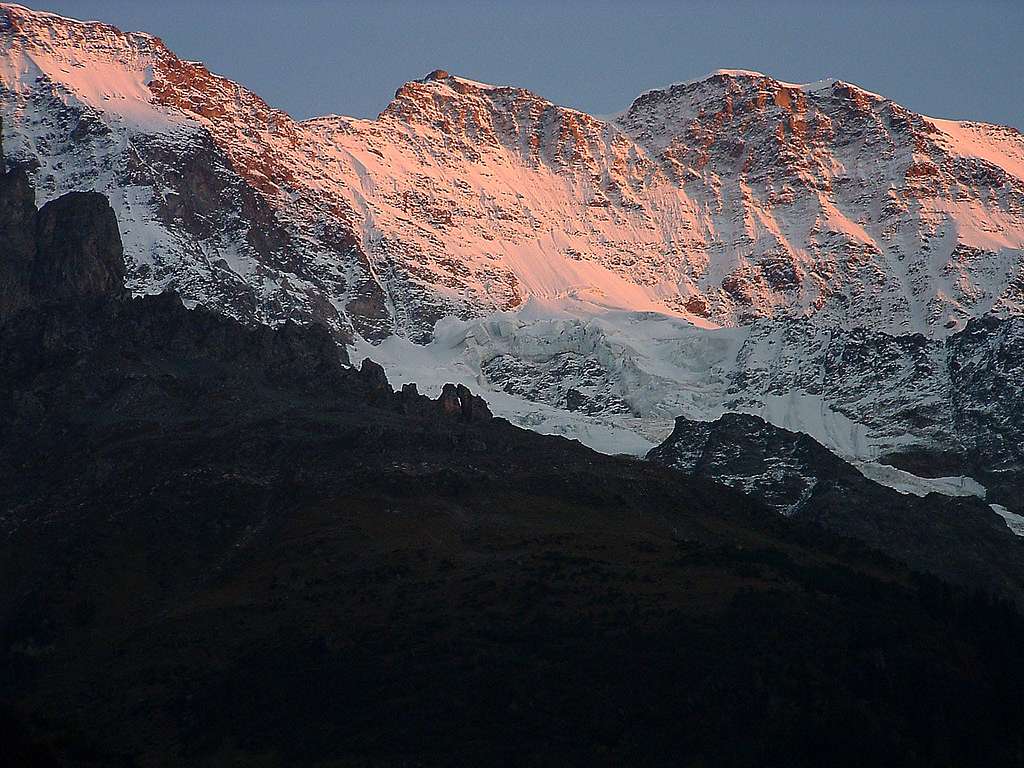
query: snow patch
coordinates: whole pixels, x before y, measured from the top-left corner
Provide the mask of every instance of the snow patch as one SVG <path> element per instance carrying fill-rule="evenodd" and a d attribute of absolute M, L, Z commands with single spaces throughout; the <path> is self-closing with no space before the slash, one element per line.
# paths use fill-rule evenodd
<path fill-rule="evenodd" d="M 494 90 L 508 86 L 495 85 L 469 79 L 458 76 L 452 76 L 452 79 L 465 85 L 471 86 L 481 90 Z"/>
<path fill-rule="evenodd" d="M 871 462 L 853 462 L 854 466 L 868 479 L 897 491 L 905 495 L 913 495 L 923 497 L 932 492 L 948 496 L 959 497 L 973 496 L 983 499 L 987 496 L 987 489 L 971 477 L 963 476 L 955 476 L 931 478 L 920 477 L 909 472 L 887 465 Z"/>
<path fill-rule="evenodd" d="M 1008 528 L 1017 536 L 1024 536 L 1024 516 L 1019 515 L 1009 511 L 1009 510 L 1000 504 L 990 504 L 991 509 L 1004 519 Z"/>

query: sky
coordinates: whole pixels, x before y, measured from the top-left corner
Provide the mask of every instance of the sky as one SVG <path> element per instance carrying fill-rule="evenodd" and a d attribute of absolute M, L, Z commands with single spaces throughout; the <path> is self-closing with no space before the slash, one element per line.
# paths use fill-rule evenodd
<path fill-rule="evenodd" d="M 982 120 L 1024 128 L 1024 0 L 847 2 L 789 2 L 544 1 L 447 0 L 414 2 L 385 0 L 22 0 L 23 4 L 77 18 L 101 19 L 129 31 L 142 30 L 159 36 L 182 58 L 203 61 L 210 69 L 239 82 L 299 119 L 331 113 L 371 118 L 381 111 L 401 84 L 439 68 L 474 80 L 525 87 L 555 102 L 598 115 L 620 112 L 641 92 L 724 68 L 757 70 L 788 82 L 810 82 L 834 76 L 884 95 L 916 111 L 935 117 Z"/>

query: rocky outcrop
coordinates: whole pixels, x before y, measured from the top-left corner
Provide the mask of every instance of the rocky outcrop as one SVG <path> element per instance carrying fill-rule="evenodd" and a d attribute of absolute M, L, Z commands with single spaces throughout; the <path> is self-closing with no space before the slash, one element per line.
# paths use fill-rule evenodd
<path fill-rule="evenodd" d="M 463 384 L 455 385 L 449 383 L 444 385 L 437 402 L 441 412 L 445 415 L 458 417 L 468 422 L 487 420 L 493 417 L 484 399 L 473 394 Z"/>
<path fill-rule="evenodd" d="M 372 360 L 367 358 L 362 361 L 360 368 L 360 376 L 370 391 L 375 392 L 391 392 L 391 388 L 388 382 L 386 374 L 383 368 Z"/>
<path fill-rule="evenodd" d="M 856 470 L 805 434 L 792 432 L 773 426 L 757 416 L 729 413 L 712 422 L 692 421 L 682 417 L 676 419 L 674 431 L 666 440 L 647 454 L 646 459 L 693 475 L 709 477 L 750 494 L 785 515 L 795 514 L 808 502 L 819 483 L 840 481 L 858 483 Z"/>
<path fill-rule="evenodd" d="M 0 174 L 0 274 L 0 318 L 26 305 L 31 290 L 30 281 L 36 253 L 34 222 L 35 211 L 34 197 L 30 180 L 24 170 L 19 169 Z"/>
<path fill-rule="evenodd" d="M 458 420 L 464 422 L 476 422 L 489 420 L 493 417 L 484 399 L 474 394 L 463 385 L 445 384 L 437 398 L 434 401 L 419 393 L 415 383 L 406 383 L 398 393 L 393 393 L 383 367 L 369 358 L 364 358 L 360 366 L 359 375 L 376 403 L 387 403 L 404 413 L 430 419 L 438 418 Z"/>
<path fill-rule="evenodd" d="M 79 299 L 127 297 L 123 251 L 116 217 L 106 198 L 98 193 L 69 193 L 42 206 L 35 218 L 36 254 L 31 281 L 33 294 L 40 300 L 63 302 Z"/>
<path fill-rule="evenodd" d="M 646 459 L 692 476 L 714 480 L 741 491 L 789 517 L 812 521 L 841 535 L 860 540 L 918 569 L 936 574 L 947 580 L 1007 595 L 1024 604 L 1024 539 L 1016 535 L 985 501 L 972 497 L 952 498 L 933 493 L 922 497 L 901 493 L 868 479 L 857 469 L 807 435 L 779 428 L 756 416 L 733 413 L 707 423 L 678 418 L 671 437 L 649 452 Z"/>
<path fill-rule="evenodd" d="M 59 304 L 84 300 L 126 297 L 123 251 L 116 218 L 106 199 L 97 193 L 69 193 L 48 203 L 37 211 L 31 182 L 24 168 L 17 167 L 0 175 L 0 321 L 26 308 L 43 304 Z M 0 144 L 0 167 L 4 161 Z"/>

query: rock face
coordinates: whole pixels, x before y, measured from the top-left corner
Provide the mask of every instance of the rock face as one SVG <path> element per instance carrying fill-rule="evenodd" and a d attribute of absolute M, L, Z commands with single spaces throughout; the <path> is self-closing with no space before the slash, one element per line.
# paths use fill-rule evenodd
<path fill-rule="evenodd" d="M 459 416 L 466 421 L 473 421 L 486 420 L 492 417 L 485 401 L 478 396 L 474 395 L 463 385 L 454 385 L 450 383 L 444 385 L 439 401 L 439 405 L 445 415 Z"/>
<path fill-rule="evenodd" d="M 358 374 L 346 371 L 347 354 L 321 325 L 286 322 L 277 328 L 246 327 L 203 308 L 188 311 L 174 292 L 130 300 L 117 221 L 106 199 L 98 193 L 69 193 L 35 210 L 33 189 L 23 170 L 17 169 L 0 176 L 0 269 L 4 301 L 0 308 L 0 363 L 10 378 L 8 423 L 27 423 L 39 418 L 40 387 L 57 386 L 63 397 L 101 398 L 108 393 L 104 387 L 125 385 L 117 377 L 127 375 L 129 391 L 154 370 L 176 368 L 167 358 L 181 357 L 205 370 L 194 378 L 223 389 L 283 382 L 355 387 L 358 398 L 370 398 L 378 407 L 470 421 L 484 421 L 492 418 L 485 402 L 463 386 L 448 385 L 443 396 L 433 401 L 414 392 L 394 393 L 381 366 L 365 359 Z M 68 381 L 48 381 L 44 373 L 59 360 L 77 371 Z M 111 379 L 101 376 L 90 382 L 87 371 L 111 370 Z M 146 387 L 136 395 L 153 397 L 156 393 Z M 452 396 L 457 408 L 449 408 Z"/>
<path fill-rule="evenodd" d="M 715 480 L 743 492 L 790 517 L 813 521 L 839 534 L 864 541 L 915 568 L 935 573 L 953 582 L 1012 595 L 1024 584 L 1024 541 L 983 501 L 974 497 L 950 498 L 934 493 L 922 497 L 901 493 L 867 479 L 860 471 L 806 435 L 776 427 L 753 415 L 727 414 L 712 422 L 694 422 L 680 417 L 671 436 L 647 455 L 649 460 L 692 476 Z"/>
<path fill-rule="evenodd" d="M 82 298 L 127 296 L 122 245 L 115 215 L 104 196 L 97 193 L 69 193 L 43 206 L 36 216 L 36 258 L 32 275 L 32 287 L 35 295 L 59 302 Z"/>
<path fill-rule="evenodd" d="M 667 440 L 647 454 L 647 459 L 692 475 L 709 477 L 749 494 L 754 494 L 762 501 L 785 515 L 795 514 L 809 502 L 816 487 L 821 483 L 841 478 L 847 481 L 859 475 L 854 468 L 834 455 L 807 435 L 778 428 L 755 416 L 742 414 L 727 414 L 713 422 L 694 422 L 681 417 L 676 420 L 675 428 Z"/>
<path fill-rule="evenodd" d="M 115 214 L 103 196 L 96 193 L 68 193 L 36 210 L 32 185 L 24 169 L 18 168 L 0 174 L 0 319 L 33 305 L 127 296 L 123 251 Z"/>

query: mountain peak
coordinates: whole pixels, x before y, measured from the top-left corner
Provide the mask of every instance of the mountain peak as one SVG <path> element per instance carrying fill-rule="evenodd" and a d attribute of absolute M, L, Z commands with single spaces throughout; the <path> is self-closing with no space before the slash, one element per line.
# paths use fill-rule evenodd
<path fill-rule="evenodd" d="M 742 69 L 719 68 L 698 79 L 700 81 L 710 79 L 717 76 L 735 78 L 758 78 L 773 79 L 764 73 L 758 71 Z"/>
<path fill-rule="evenodd" d="M 797 83 L 780 80 L 768 74 L 752 70 L 723 68 L 714 70 L 702 76 L 673 83 L 646 91 L 636 98 L 634 104 L 654 98 L 662 98 L 666 95 L 689 90 L 709 84 L 735 83 L 741 87 L 751 82 L 774 91 L 780 90 L 799 91 L 809 95 L 830 91 L 845 95 L 861 94 L 872 99 L 884 100 L 886 98 L 854 84 L 830 77 L 803 83 Z"/>
<path fill-rule="evenodd" d="M 414 82 L 423 84 L 436 83 L 442 83 L 447 85 L 460 92 L 466 92 L 467 89 L 478 90 L 495 90 L 510 87 L 490 84 L 479 81 L 461 77 L 452 74 L 448 71 L 443 69 L 435 69 L 424 77 Z"/>
<path fill-rule="evenodd" d="M 496 85 L 457 76 L 444 69 L 436 69 L 420 79 L 409 81 L 396 90 L 394 98 L 382 114 L 413 123 L 446 123 L 453 118 L 458 122 L 462 122 L 467 104 L 471 110 L 493 111 L 497 102 L 502 104 L 509 99 L 523 98 L 534 104 L 549 105 L 547 100 L 523 88 L 505 85 Z M 444 116 L 449 109 L 455 109 L 457 114 Z M 507 105 L 496 108 L 506 109 Z"/>
<path fill-rule="evenodd" d="M 70 24 L 85 24 L 90 23 L 62 16 L 51 12 L 35 10 L 19 4 L 13 3 L 0 3 L 0 12 L 2 12 L 9 18 L 32 18 L 58 20 Z"/>

